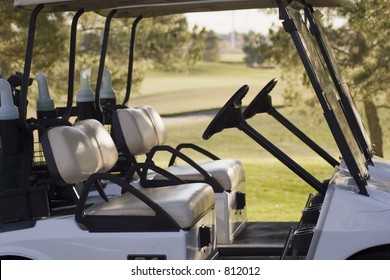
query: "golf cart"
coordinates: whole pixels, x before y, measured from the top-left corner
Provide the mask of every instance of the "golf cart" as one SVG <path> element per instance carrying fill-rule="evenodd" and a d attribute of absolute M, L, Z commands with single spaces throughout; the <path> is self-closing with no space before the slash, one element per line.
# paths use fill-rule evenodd
<path fill-rule="evenodd" d="M 341 6 L 349 1 L 295 1 L 289 4 L 281 1 L 266 0 L 224 1 L 215 0 L 195 1 L 93 1 L 15 0 L 15 7 L 31 10 L 30 27 L 23 74 L 0 81 L 1 99 L 0 111 L 2 152 L 1 171 L 2 181 L 0 214 L 1 230 L 0 253 L 1 259 L 148 259 L 287 258 L 328 259 L 366 258 L 389 258 L 390 228 L 385 222 L 390 197 L 386 179 L 387 170 L 383 166 L 375 180 L 368 178 L 376 160 L 368 161 L 358 137 L 363 128 L 351 125 L 348 115 L 339 101 L 335 88 L 327 73 L 332 67 L 323 63 L 325 55 L 316 44 L 316 35 L 311 33 L 300 16 L 304 11 L 309 19 L 316 6 Z M 173 153 L 171 168 L 164 170 L 152 164 L 153 153 L 163 148 L 127 138 L 126 131 L 150 131 L 146 139 L 159 138 L 160 134 L 153 135 L 162 128 L 153 124 L 160 121 L 159 117 L 150 107 L 128 108 L 129 90 L 123 103 L 118 105 L 112 95 L 99 96 L 102 87 L 109 85 L 109 73 L 104 66 L 111 19 L 117 17 L 135 17 L 132 36 L 140 18 L 180 13 L 257 8 L 279 7 L 286 31 L 290 33 L 324 111 L 325 118 L 340 150 L 342 161 L 338 162 L 274 110 L 270 101 L 270 93 L 275 85 L 275 79 L 266 85 L 243 112 L 241 102 L 249 89 L 244 84 L 226 103 L 203 133 L 204 140 L 228 128 L 238 128 L 283 163 L 314 189 L 315 193 L 309 197 L 299 222 L 247 222 L 243 170 L 239 170 L 240 163 L 235 160 L 227 168 L 224 160 L 204 150 L 210 157 L 210 163 L 205 166 L 192 161 L 177 149 L 164 147 Z M 27 92 L 31 81 L 30 74 L 33 52 L 36 17 L 42 12 L 75 12 L 72 24 L 70 49 L 68 97 L 66 107 L 56 109 L 46 91 L 42 90 L 36 119 L 26 118 Z M 253 117 L 258 113 L 271 112 L 273 116 L 284 123 L 292 132 L 333 166 L 335 170 L 329 181 L 320 182 L 247 123 L 246 119 Z M 79 18 L 86 12 L 97 12 L 106 18 L 95 96 L 89 95 L 88 72 L 83 72 L 82 79 L 86 91 L 76 99 L 77 106 L 73 105 L 73 91 L 77 26 Z M 178 172 L 173 160 L 177 157 L 182 158 L 197 171 L 197 175 Z M 150 158 L 142 163 L 131 161 L 135 155 L 135 146 L 144 149 Z M 131 38 L 130 49 L 128 88 L 131 84 L 131 75 L 135 37 Z M 35 159 L 34 135 L 38 136 L 43 155 L 39 161 Z M 218 174 L 225 174 L 232 169 L 236 170 L 227 180 L 231 187 L 218 180 Z M 214 169 L 207 170 L 208 165 L 217 166 L 218 173 L 213 173 Z M 45 89 L 45 80 L 41 75 L 38 79 Z M 14 105 L 13 94 L 18 96 L 18 102 Z M 157 175 L 150 180 L 150 169 Z M 71 122 L 71 116 L 77 116 L 77 122 Z M 322 39 L 326 35 L 318 28 Z M 312 25 L 318 22 L 313 15 Z"/>

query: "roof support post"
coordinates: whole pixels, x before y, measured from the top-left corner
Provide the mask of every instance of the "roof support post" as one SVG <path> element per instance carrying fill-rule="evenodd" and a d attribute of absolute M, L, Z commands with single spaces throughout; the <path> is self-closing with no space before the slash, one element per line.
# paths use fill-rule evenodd
<path fill-rule="evenodd" d="M 129 53 L 128 72 L 127 81 L 126 92 L 124 100 L 122 104 L 126 106 L 129 100 L 131 92 L 132 80 L 133 69 L 134 57 L 135 46 L 136 30 L 138 23 L 143 19 L 142 15 L 139 15 L 134 21 L 132 27 L 131 35 L 130 40 Z"/>
<path fill-rule="evenodd" d="M 95 104 L 96 114 L 98 118 L 99 121 L 103 121 L 103 110 L 100 103 L 100 90 L 102 82 L 104 69 L 105 65 L 105 58 L 106 56 L 108 43 L 110 28 L 111 21 L 113 17 L 117 12 L 116 8 L 109 13 L 109 14 L 106 19 L 103 38 L 102 47 L 99 66 L 95 93 Z"/>
<path fill-rule="evenodd" d="M 36 6 L 32 12 L 30 16 L 29 27 L 27 42 L 26 52 L 25 57 L 25 61 L 23 73 L 22 83 L 20 95 L 19 110 L 19 117 L 22 121 L 26 119 L 27 103 L 27 97 L 31 68 L 33 52 L 35 35 L 36 25 L 36 20 L 39 13 L 44 7 L 41 3 L 40 5 Z"/>
<path fill-rule="evenodd" d="M 74 92 L 74 85 L 75 63 L 76 49 L 77 31 L 77 27 L 78 21 L 80 17 L 84 12 L 84 9 L 80 9 L 74 16 L 72 20 L 71 32 L 70 37 L 70 46 L 69 61 L 68 84 L 68 90 L 67 105 L 64 113 L 62 117 L 64 119 L 69 120 L 70 117 L 72 113 L 72 109 Z"/>

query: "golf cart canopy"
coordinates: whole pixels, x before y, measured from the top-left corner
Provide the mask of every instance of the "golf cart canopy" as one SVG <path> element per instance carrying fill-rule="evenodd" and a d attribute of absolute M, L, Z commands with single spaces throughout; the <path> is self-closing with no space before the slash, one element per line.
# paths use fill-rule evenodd
<path fill-rule="evenodd" d="M 248 9 L 275 8 L 277 7 L 275 0 L 200 0 L 196 1 L 190 0 L 115 0 L 111 1 L 107 0 L 81 0 L 77 1 L 71 0 L 14 0 L 14 6 L 24 9 L 32 10 L 36 6 L 40 4 L 44 4 L 44 11 L 48 12 L 65 11 L 75 11 L 82 8 L 86 11 L 95 11 L 119 8 L 126 12 L 122 16 L 137 16 L 149 17 L 173 14 L 196 12 L 231 10 Z M 349 0 L 308 0 L 307 3 L 317 7 L 335 7 L 346 6 L 352 2 Z M 120 13 L 116 16 L 121 16 Z"/>

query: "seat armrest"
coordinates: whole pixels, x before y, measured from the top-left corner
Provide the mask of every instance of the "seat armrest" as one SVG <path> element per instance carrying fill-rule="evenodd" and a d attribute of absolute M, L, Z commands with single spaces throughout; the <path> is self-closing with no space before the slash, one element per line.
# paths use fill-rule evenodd
<path fill-rule="evenodd" d="M 154 146 L 147 155 L 145 162 L 149 163 L 153 163 L 153 158 L 155 154 L 159 151 L 163 151 L 168 152 L 177 157 L 181 159 L 191 166 L 201 174 L 203 175 L 204 181 L 206 183 L 212 186 L 213 188 L 216 192 L 223 192 L 224 190 L 223 186 L 209 173 L 201 167 L 194 161 L 184 154 L 172 147 L 165 145 L 161 145 L 157 146 Z M 144 169 L 142 173 L 142 177 L 146 177 L 147 175 L 147 170 Z"/>
<path fill-rule="evenodd" d="M 205 149 L 195 144 L 191 143 L 180 143 L 176 148 L 176 150 L 180 151 L 184 149 L 191 149 L 200 153 L 208 157 L 213 160 L 219 160 L 220 158 L 216 156 L 216 155 Z M 170 166 L 175 164 L 176 156 L 177 155 L 173 154 L 170 160 L 168 165 Z"/>

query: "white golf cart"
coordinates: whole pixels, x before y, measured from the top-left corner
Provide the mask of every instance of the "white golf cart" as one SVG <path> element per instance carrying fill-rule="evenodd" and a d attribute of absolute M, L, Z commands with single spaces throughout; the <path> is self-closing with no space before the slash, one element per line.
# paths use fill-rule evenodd
<path fill-rule="evenodd" d="M 390 259 L 390 254 L 389 195 L 387 161 L 372 156 L 370 144 L 350 95 L 339 86 L 341 78 L 320 23 L 315 7 L 345 5 L 350 1 L 301 1 L 261 0 L 227 1 L 215 0 L 193 1 L 126 1 L 15 0 L 15 7 L 31 10 L 30 28 L 23 72 L 0 80 L 1 101 L 0 114 L 1 161 L 0 218 L 1 237 L 0 244 L 0 259 L 162 259 L 275 258 L 338 259 L 359 258 Z M 286 31 L 290 33 L 324 112 L 326 120 L 339 148 L 342 159 L 341 163 L 334 159 L 273 108 L 270 93 L 278 80 L 271 80 L 243 112 L 241 102 L 249 89 L 244 84 L 228 101 L 218 113 L 202 135 L 205 140 L 227 128 L 238 128 L 282 162 L 316 191 L 308 200 L 299 222 L 246 222 L 245 178 L 241 163 L 236 160 L 224 160 L 194 145 L 186 144 L 175 149 L 163 145 L 165 128 L 159 115 L 150 106 L 126 108 L 130 93 L 135 30 L 141 18 L 189 12 L 268 8 L 278 6 Z M 56 108 L 48 95 L 45 77 L 39 75 L 40 95 L 37 105 L 37 118 L 26 119 L 26 108 L 37 16 L 42 12 L 67 12 L 75 12 L 71 28 L 68 98 L 66 107 Z M 269 113 L 333 166 L 335 170 L 329 181 L 320 182 L 249 125 L 245 120 L 263 112 Z M 73 105 L 73 90 L 77 27 L 79 18 L 86 12 L 96 12 L 106 17 L 106 21 L 95 94 L 90 95 L 87 71 L 82 73 L 82 91 Z M 111 20 L 116 17 L 135 17 L 130 47 L 128 88 L 124 102 L 118 105 L 114 96 L 101 88 L 110 84 L 109 73 L 104 66 Z M 162 169 L 153 164 L 153 155 L 163 149 L 173 154 L 169 169 Z M 208 163 L 196 163 L 182 153 L 181 148 L 192 148 L 210 157 Z M 134 156 L 146 153 L 146 162 L 138 163 Z M 175 166 L 175 158 L 182 158 L 188 165 Z M 70 116 L 76 116 L 78 120 L 72 124 Z M 39 144 L 34 146 L 34 136 L 39 138 Z M 301 20 L 304 15 L 309 21 Z M 354 112 L 352 117 L 347 108 Z"/>

